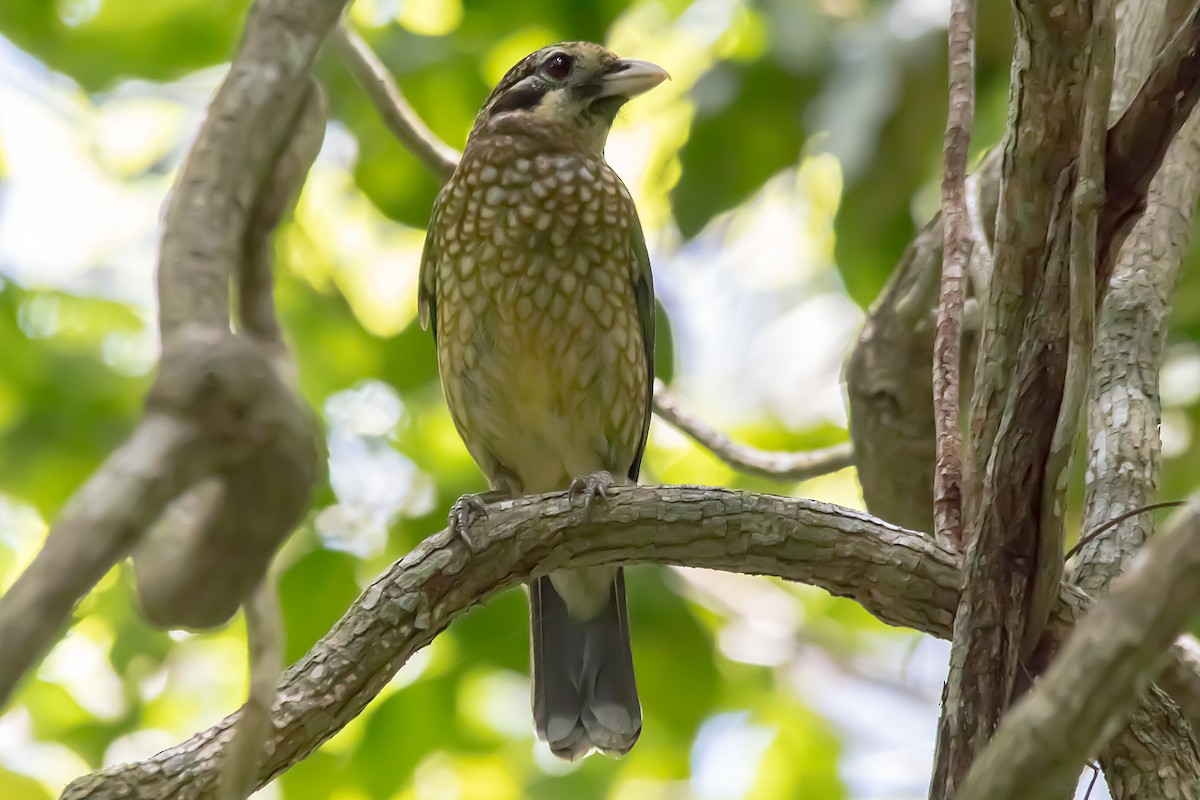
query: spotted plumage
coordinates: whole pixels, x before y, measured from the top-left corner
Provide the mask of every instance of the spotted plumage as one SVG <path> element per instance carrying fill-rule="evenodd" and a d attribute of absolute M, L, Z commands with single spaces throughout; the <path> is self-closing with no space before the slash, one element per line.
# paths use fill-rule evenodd
<path fill-rule="evenodd" d="M 504 76 L 479 114 L 458 167 L 435 203 L 422 263 L 419 296 L 422 322 L 434 328 L 443 387 L 457 430 L 492 486 L 488 499 L 566 489 L 578 479 L 606 472 L 627 483 L 637 479 L 649 419 L 653 363 L 653 292 L 649 261 L 632 196 L 602 155 L 607 132 L 620 105 L 667 77 L 660 67 L 618 58 L 595 44 L 567 43 L 537 51 Z M 611 567 L 556 572 L 531 584 L 534 714 L 539 735 L 562 757 L 575 759 L 594 748 L 618 754 L 629 751 L 641 730 L 641 713 L 633 678 L 621 571 Z"/>

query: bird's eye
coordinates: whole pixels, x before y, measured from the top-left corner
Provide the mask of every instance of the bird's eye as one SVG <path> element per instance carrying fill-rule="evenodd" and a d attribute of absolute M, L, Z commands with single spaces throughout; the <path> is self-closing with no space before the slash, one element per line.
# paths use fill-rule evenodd
<path fill-rule="evenodd" d="M 571 57 L 563 53 L 555 53 L 548 57 L 543 63 L 542 68 L 546 75 L 555 80 L 563 80 L 569 75 L 573 67 L 573 61 Z"/>

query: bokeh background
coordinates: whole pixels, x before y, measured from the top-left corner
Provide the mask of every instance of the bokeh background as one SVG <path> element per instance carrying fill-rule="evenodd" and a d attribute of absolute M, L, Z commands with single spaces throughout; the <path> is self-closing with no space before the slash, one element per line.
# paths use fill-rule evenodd
<path fill-rule="evenodd" d="M 441 137 L 460 148 L 479 103 L 507 68 L 526 53 L 557 39 L 590 39 L 667 67 L 674 80 L 626 107 L 611 137 L 608 155 L 637 198 L 669 327 L 658 344 L 662 372 L 690 408 L 740 440 L 773 449 L 810 449 L 847 439 L 840 367 L 864 314 L 914 231 L 935 209 L 944 101 L 946 0 L 356 0 L 348 16 L 390 67 L 413 105 Z M 719 573 L 645 566 L 629 571 L 635 657 L 645 709 L 645 733 L 629 758 L 562 765 L 534 740 L 529 718 L 526 600 L 514 590 L 471 612 L 409 663 L 358 719 L 259 796 L 292 800 L 572 800 L 913 799 L 925 797 L 947 645 L 880 624 L 854 604 L 804 586 Z M 30 560 L 65 500 L 134 425 L 157 357 L 153 284 L 159 215 L 170 183 L 239 36 L 248 0 L 3 0 L 0 4 L 0 589 Z M 340 64 L 327 53 L 318 66 L 334 119 L 293 218 L 278 235 L 278 301 L 308 399 L 324 414 L 331 469 L 311 514 L 278 558 L 290 661 L 300 657 L 386 565 L 441 526 L 455 497 L 485 487 L 453 430 L 438 387 L 432 339 L 415 324 L 415 286 L 421 242 L 437 182 L 388 132 Z M 0 719 L 0 798 L 50 798 L 79 773 L 152 754 L 213 723 L 238 705 L 245 689 L 243 623 L 203 635 L 153 631 L 136 616 L 128 572 L 118 567 L 84 602 L 71 629 Z M 1200 388 L 1199 281 L 1189 269 L 1181 291 L 1164 385 L 1166 466 L 1163 497 L 1179 497 L 1200 469 L 1190 450 Z M 715 484 L 806 496 L 862 508 L 853 470 L 792 486 L 737 475 L 660 421 L 652 425 L 644 481 Z M 977 154 L 1003 131 L 1011 39 L 1007 3 L 983 3 L 979 13 Z"/>

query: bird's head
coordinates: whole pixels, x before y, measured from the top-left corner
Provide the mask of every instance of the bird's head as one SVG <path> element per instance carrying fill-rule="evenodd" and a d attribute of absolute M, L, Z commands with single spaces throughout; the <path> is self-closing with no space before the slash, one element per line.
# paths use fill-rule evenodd
<path fill-rule="evenodd" d="M 651 62 L 621 58 L 599 45 L 586 42 L 567 42 L 546 47 L 526 57 L 510 69 L 495 88 L 484 105 L 475 123 L 474 131 L 507 121 L 545 126 L 566 132 L 575 137 L 586 148 L 601 151 L 617 112 L 630 99 L 653 88 L 670 77 L 665 70 Z"/>

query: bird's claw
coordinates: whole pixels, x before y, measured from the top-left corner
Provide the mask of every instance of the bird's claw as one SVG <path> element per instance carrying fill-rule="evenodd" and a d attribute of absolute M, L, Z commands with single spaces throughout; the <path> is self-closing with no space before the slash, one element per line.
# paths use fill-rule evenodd
<path fill-rule="evenodd" d="M 473 523 L 487 516 L 486 505 L 482 497 L 477 494 L 468 494 L 460 497 L 451 507 L 448 517 L 448 526 L 451 534 L 461 539 L 472 553 L 478 553 L 481 547 L 471 537 L 469 529 Z"/>
<path fill-rule="evenodd" d="M 568 490 L 569 494 L 572 498 L 579 496 L 583 497 L 585 513 L 590 513 L 593 500 L 597 498 L 603 499 L 608 497 L 609 491 L 615 484 L 614 478 L 610 472 L 602 470 L 585 476 L 573 478 Z"/>

